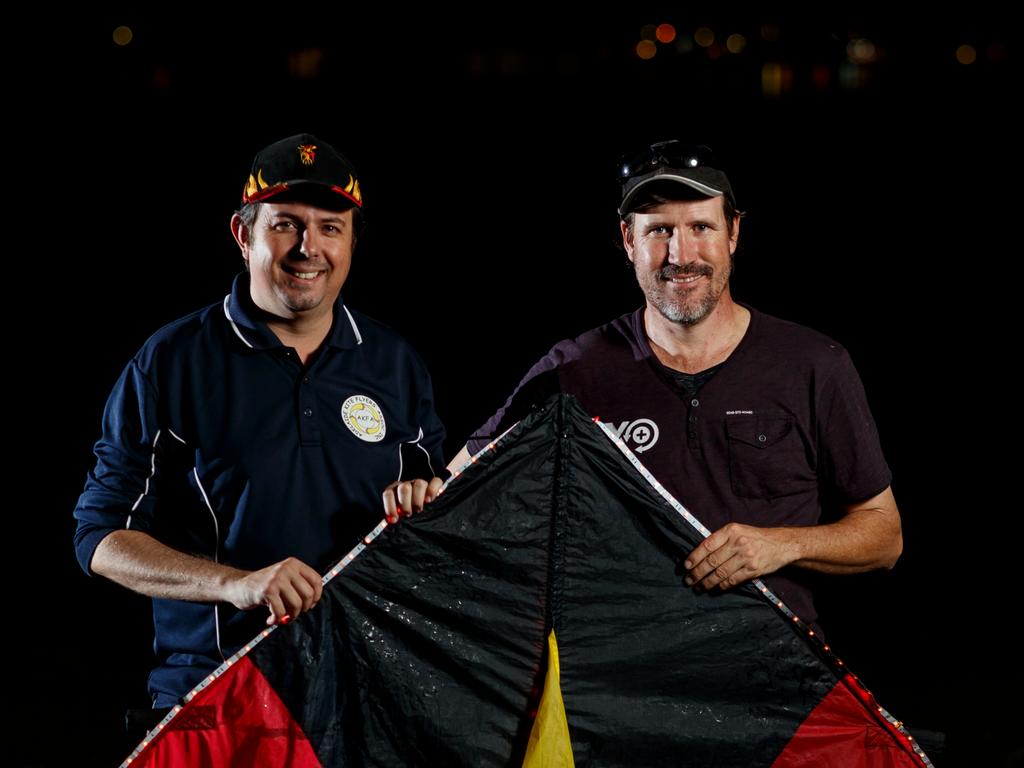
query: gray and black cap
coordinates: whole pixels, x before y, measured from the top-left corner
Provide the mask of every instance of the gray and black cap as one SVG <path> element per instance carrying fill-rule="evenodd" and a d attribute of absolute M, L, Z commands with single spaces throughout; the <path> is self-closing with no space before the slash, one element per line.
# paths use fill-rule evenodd
<path fill-rule="evenodd" d="M 622 217 L 634 210 L 641 191 L 650 191 L 654 185 L 681 184 L 706 197 L 725 196 L 735 208 L 735 197 L 726 174 L 719 168 L 712 152 L 707 146 L 686 144 L 674 140 L 652 144 L 644 150 L 624 156 L 619 165 L 619 177 L 623 196 L 618 211 Z"/>

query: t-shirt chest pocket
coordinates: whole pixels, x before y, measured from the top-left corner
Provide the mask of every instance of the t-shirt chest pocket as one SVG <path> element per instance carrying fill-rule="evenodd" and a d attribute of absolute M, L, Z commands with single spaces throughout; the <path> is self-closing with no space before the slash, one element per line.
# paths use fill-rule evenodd
<path fill-rule="evenodd" d="M 737 496 L 745 498 L 772 498 L 803 492 L 814 480 L 814 473 L 808 462 L 804 448 L 792 416 L 781 413 L 771 414 L 745 415 L 727 418 L 725 423 L 729 456 L 730 478 L 733 491 Z"/>

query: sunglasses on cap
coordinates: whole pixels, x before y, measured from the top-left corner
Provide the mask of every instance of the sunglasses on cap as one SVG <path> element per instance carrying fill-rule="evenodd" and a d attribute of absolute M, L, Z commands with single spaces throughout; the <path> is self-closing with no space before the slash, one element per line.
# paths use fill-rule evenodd
<path fill-rule="evenodd" d="M 705 167 L 713 169 L 717 168 L 712 150 L 705 145 L 686 144 L 676 140 L 652 143 L 647 149 L 623 155 L 618 164 L 618 177 L 621 182 L 648 173 L 659 167 L 667 167 L 680 169 Z"/>

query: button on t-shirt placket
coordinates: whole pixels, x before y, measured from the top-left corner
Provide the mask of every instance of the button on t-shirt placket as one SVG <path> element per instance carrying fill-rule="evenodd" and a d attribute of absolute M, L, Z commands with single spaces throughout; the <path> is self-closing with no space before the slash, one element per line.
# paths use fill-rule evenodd
<path fill-rule="evenodd" d="M 298 408 L 298 418 L 302 445 L 316 445 L 320 443 L 319 416 L 317 409 L 314 387 L 310 376 L 303 374 L 299 386 L 297 402 Z"/>
<path fill-rule="evenodd" d="M 687 442 L 689 447 L 696 449 L 700 449 L 700 443 L 698 425 L 698 410 L 701 402 L 696 398 L 692 398 L 689 402 L 687 430 Z"/>

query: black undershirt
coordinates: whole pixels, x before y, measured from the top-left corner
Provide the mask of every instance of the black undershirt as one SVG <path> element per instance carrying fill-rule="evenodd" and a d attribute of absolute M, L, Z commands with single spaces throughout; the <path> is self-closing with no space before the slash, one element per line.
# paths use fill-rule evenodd
<path fill-rule="evenodd" d="M 673 384 L 688 396 L 694 396 L 706 382 L 710 380 L 715 373 L 719 370 L 724 363 L 720 363 L 695 374 L 689 374 L 665 367 L 664 370 L 671 378 Z"/>

